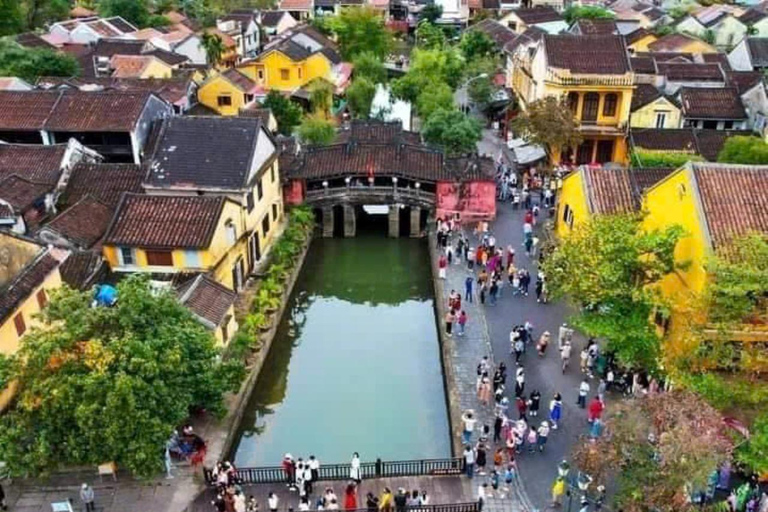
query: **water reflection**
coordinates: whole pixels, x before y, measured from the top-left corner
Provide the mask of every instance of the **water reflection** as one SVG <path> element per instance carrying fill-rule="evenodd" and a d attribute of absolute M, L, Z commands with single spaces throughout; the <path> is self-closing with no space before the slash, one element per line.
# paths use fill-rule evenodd
<path fill-rule="evenodd" d="M 314 242 L 290 303 L 290 313 L 283 318 L 240 427 L 241 438 L 236 451 L 236 463 L 242 466 L 278 464 L 284 452 L 308 456 L 311 452 L 328 463 L 346 461 L 352 451 L 359 451 L 364 460 L 379 458 L 393 459 L 447 456 L 449 452 L 448 424 L 433 309 L 426 245 L 422 240 L 370 238 L 319 240 Z"/>

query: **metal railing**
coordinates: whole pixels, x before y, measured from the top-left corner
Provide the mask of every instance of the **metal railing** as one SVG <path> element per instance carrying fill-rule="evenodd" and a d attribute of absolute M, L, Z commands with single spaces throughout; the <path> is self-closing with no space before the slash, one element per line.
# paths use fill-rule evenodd
<path fill-rule="evenodd" d="M 445 459 L 430 459 L 399 461 L 386 461 L 364 462 L 360 464 L 360 475 L 362 479 L 416 476 L 441 476 L 460 475 L 463 469 L 463 458 L 447 458 Z M 287 482 L 287 475 L 281 466 L 271 466 L 273 467 L 236 468 L 236 479 L 243 484 L 254 484 Z M 351 464 L 346 463 L 342 464 L 324 464 L 320 466 L 318 473 L 318 481 L 348 480 L 350 476 Z M 204 468 L 204 475 L 206 482 L 210 485 L 215 484 L 215 479 L 212 474 L 212 469 Z"/>
<path fill-rule="evenodd" d="M 420 201 L 435 201 L 435 194 L 420 189 L 389 186 L 342 186 L 306 191 L 306 201 L 316 201 L 326 199 L 337 198 L 341 196 L 347 196 L 358 195 L 362 196 L 369 195 L 385 196 L 396 200 L 409 201 L 407 200 Z"/>
<path fill-rule="evenodd" d="M 480 512 L 479 502 L 466 502 L 464 503 L 442 504 L 434 504 L 409 507 L 398 507 L 393 504 L 392 509 L 395 512 Z M 351 511 L 344 510 L 344 512 L 374 512 L 375 509 L 358 508 Z"/>

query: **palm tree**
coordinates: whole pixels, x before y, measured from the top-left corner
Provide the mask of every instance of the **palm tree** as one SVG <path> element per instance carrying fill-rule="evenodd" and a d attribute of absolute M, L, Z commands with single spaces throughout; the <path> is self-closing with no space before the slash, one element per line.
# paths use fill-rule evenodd
<path fill-rule="evenodd" d="M 205 32 L 202 37 L 201 43 L 206 54 L 207 61 L 210 66 L 214 67 L 220 63 L 225 50 L 222 38 L 218 34 Z"/>

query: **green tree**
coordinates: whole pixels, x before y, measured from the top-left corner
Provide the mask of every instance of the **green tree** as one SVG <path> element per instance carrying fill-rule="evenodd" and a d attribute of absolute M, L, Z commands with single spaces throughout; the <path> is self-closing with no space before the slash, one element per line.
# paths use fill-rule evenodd
<path fill-rule="evenodd" d="M 22 2 L 17 2 L 21 5 L 24 12 L 27 26 L 28 29 L 34 29 L 43 26 L 48 23 L 62 20 L 69 18 L 70 5 L 68 0 L 26 0 Z"/>
<path fill-rule="evenodd" d="M 595 441 L 585 441 L 577 447 L 573 457 L 577 469 L 593 476 L 596 486 L 616 482 L 618 487 L 614 499 L 615 508 L 629 512 L 693 512 L 701 510 L 699 505 L 690 501 L 692 492 L 706 491 L 711 473 L 731 457 L 733 442 L 723 432 L 722 416 L 699 397 L 687 391 L 678 389 L 663 393 L 653 393 L 641 398 L 613 403 L 609 409 L 603 434 Z"/>
<path fill-rule="evenodd" d="M 387 71 L 382 62 L 376 55 L 368 52 L 363 52 L 355 57 L 354 62 L 353 60 L 355 77 L 363 77 L 375 84 L 386 83 L 388 79 Z"/>
<path fill-rule="evenodd" d="M 433 24 L 441 17 L 443 13 L 443 9 L 441 5 L 431 2 L 424 6 L 419 14 L 419 21 L 426 21 L 431 24 Z"/>
<path fill-rule="evenodd" d="M 298 133 L 301 140 L 310 145 L 321 146 L 326 146 L 332 143 L 336 136 L 336 128 L 334 122 L 316 114 L 305 117 L 298 129 Z"/>
<path fill-rule="evenodd" d="M 162 468 L 162 454 L 166 442 L 175 428 L 186 419 L 193 408 L 203 408 L 217 414 L 224 413 L 223 393 L 237 389 L 243 376 L 242 364 L 222 362 L 213 337 L 171 293 L 153 291 L 146 277 L 128 277 L 117 286 L 119 302 L 113 308 L 91 307 L 91 294 L 65 288 L 56 292 L 41 315 L 42 327 L 32 329 L 25 337 L 17 354 L 13 356 L 9 378 L 19 383 L 13 407 L 0 418 L 0 455 L 13 475 L 37 474 L 70 465 L 91 465 L 112 461 L 138 475 L 151 476 Z"/>
<path fill-rule="evenodd" d="M 493 55 L 496 51 L 496 44 L 486 34 L 478 30 L 467 30 L 463 35 L 459 44 L 459 47 L 466 61 L 470 62 L 475 59 L 489 57 Z"/>
<path fill-rule="evenodd" d="M 412 52 L 411 65 L 407 73 L 401 78 L 392 81 L 391 88 L 393 96 L 404 101 L 415 103 L 422 91 L 427 90 L 441 83 L 446 83 L 452 90 L 456 88 L 461 79 L 464 66 L 464 62 L 455 50 L 449 48 L 444 50 L 427 50 L 417 49 Z"/>
<path fill-rule="evenodd" d="M 579 129 L 579 124 L 565 99 L 560 100 L 553 96 L 548 96 L 530 104 L 525 112 L 520 115 L 512 124 L 514 130 L 530 143 L 542 146 L 552 158 L 555 152 L 564 148 L 573 148 L 579 145 L 582 139 Z"/>
<path fill-rule="evenodd" d="M 638 215 L 609 215 L 594 217 L 574 227 L 573 231 L 566 236 L 542 265 L 553 297 L 567 297 L 579 309 L 572 322 L 587 335 L 604 338 L 608 343 L 607 348 L 616 354 L 619 361 L 625 365 L 655 370 L 659 359 L 660 339 L 651 319 L 656 312 L 665 309 L 666 305 L 656 290 L 656 286 L 663 277 L 685 266 L 674 261 L 674 248 L 684 232 L 678 225 L 661 231 L 648 231 L 641 229 L 642 217 Z"/>
<path fill-rule="evenodd" d="M 454 110 L 454 97 L 452 89 L 446 83 L 439 83 L 432 87 L 421 92 L 417 99 L 416 105 L 418 113 L 422 120 L 426 121 L 438 110 Z"/>
<path fill-rule="evenodd" d="M 415 33 L 416 39 L 416 46 L 422 49 L 433 50 L 442 50 L 446 45 L 446 37 L 443 29 L 426 20 L 421 20 L 418 25 Z"/>
<path fill-rule="evenodd" d="M 24 24 L 21 8 L 18 0 L 0 0 L 0 36 L 4 36 L 16 34 L 23 30 Z"/>
<path fill-rule="evenodd" d="M 750 438 L 746 443 L 738 447 L 735 454 L 737 460 L 751 470 L 757 474 L 765 474 L 768 470 L 768 413 L 762 413 L 756 420 L 750 429 Z"/>
<path fill-rule="evenodd" d="M 334 86 L 329 82 L 323 79 L 314 79 L 308 86 L 310 93 L 310 102 L 313 112 L 321 114 L 327 117 L 330 113 L 333 102 L 333 98 Z"/>
<path fill-rule="evenodd" d="M 437 110 L 425 122 L 422 132 L 424 138 L 427 142 L 443 148 L 448 155 L 455 156 L 475 152 L 477 143 L 481 137 L 481 127 L 475 120 L 456 110 Z"/>
<path fill-rule="evenodd" d="M 569 25 L 580 19 L 612 19 L 616 16 L 609 10 L 599 6 L 570 6 L 563 13 L 564 18 Z"/>
<path fill-rule="evenodd" d="M 761 138 L 752 136 L 736 136 L 727 138 L 717 158 L 718 162 L 742 164 L 750 164 L 763 165 L 768 164 L 768 145 Z"/>
<path fill-rule="evenodd" d="M 12 40 L 0 40 L 0 76 L 15 76 L 33 83 L 41 76 L 49 76 L 68 77 L 77 76 L 80 71 L 78 63 L 72 56 L 45 49 L 31 49 L 22 47 Z"/>
<path fill-rule="evenodd" d="M 150 16 L 149 8 L 146 0 L 100 0 L 98 5 L 100 14 L 105 17 L 119 16 L 139 27 L 147 27 Z"/>
<path fill-rule="evenodd" d="M 262 105 L 271 110 L 277 122 L 279 132 L 284 135 L 290 135 L 295 127 L 300 124 L 302 116 L 302 111 L 301 107 L 282 95 L 279 91 L 272 89 L 267 95 Z"/>
<path fill-rule="evenodd" d="M 482 76 L 471 81 L 467 87 L 469 96 L 473 103 L 482 111 L 486 111 L 491 103 L 495 89 L 490 76 Z"/>
<path fill-rule="evenodd" d="M 368 118 L 370 114 L 372 103 L 376 93 L 376 84 L 364 76 L 357 76 L 347 90 L 346 94 L 349 106 L 356 118 Z"/>
<path fill-rule="evenodd" d="M 209 66 L 215 67 L 220 63 L 225 50 L 225 47 L 222 39 L 218 34 L 205 31 L 202 36 L 201 44 L 206 54 L 206 59 Z"/>
<path fill-rule="evenodd" d="M 631 159 L 633 166 L 640 167 L 663 167 L 678 168 L 690 161 L 705 161 L 702 157 L 696 154 L 678 151 L 668 151 L 646 150 L 640 147 L 635 147 L 631 153 Z"/>
<path fill-rule="evenodd" d="M 339 44 L 342 56 L 346 59 L 351 61 L 358 55 L 364 53 L 370 53 L 383 60 L 390 52 L 392 45 L 392 34 L 386 26 L 384 17 L 371 7 L 352 7 L 342 10 L 338 16 L 329 17 L 326 23 L 336 36 Z"/>

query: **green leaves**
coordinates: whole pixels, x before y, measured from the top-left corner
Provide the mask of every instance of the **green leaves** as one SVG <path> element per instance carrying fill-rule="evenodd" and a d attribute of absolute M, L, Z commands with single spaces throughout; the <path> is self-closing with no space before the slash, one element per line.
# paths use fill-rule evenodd
<path fill-rule="evenodd" d="M 303 142 L 310 145 L 325 146 L 332 143 L 336 136 L 335 124 L 321 115 L 314 114 L 304 118 L 298 129 L 299 136 Z"/>
<path fill-rule="evenodd" d="M 748 164 L 763 165 L 768 164 L 768 145 L 761 138 L 752 136 L 734 136 L 726 139 L 725 143 L 717 158 L 718 162 L 742 164 Z"/>
<path fill-rule="evenodd" d="M 453 156 L 470 153 L 476 150 L 476 145 L 481 137 L 481 128 L 478 122 L 457 110 L 445 110 L 441 109 L 432 114 L 424 125 L 422 132 L 424 139 L 428 142 L 442 147 L 449 156 Z"/>
<path fill-rule="evenodd" d="M 43 328 L 33 330 L 24 338 L 20 349 L 13 359 L 14 367 L 9 376 L 20 382 L 15 406 L 0 419 L 0 459 L 7 461 L 13 474 L 38 473 L 52 470 L 61 465 L 96 464 L 111 460 L 141 476 L 150 476 L 162 467 L 162 449 L 172 431 L 188 416 L 190 408 L 204 408 L 214 413 L 223 411 L 222 394 L 235 388 L 242 377 L 242 366 L 221 362 L 213 337 L 169 292 L 152 292 L 147 279 L 135 276 L 123 280 L 118 286 L 119 302 L 114 308 L 90 308 L 89 294 L 65 288 L 57 291 L 42 316 Z"/>
<path fill-rule="evenodd" d="M 295 127 L 301 122 L 302 115 L 302 111 L 301 107 L 282 95 L 279 91 L 273 89 L 269 91 L 263 103 L 263 107 L 270 108 L 277 122 L 279 132 L 284 135 L 290 135 Z"/>
<path fill-rule="evenodd" d="M 569 147 L 573 148 L 579 145 L 582 139 L 578 123 L 565 99 L 561 100 L 553 96 L 548 96 L 530 104 L 524 113 L 513 121 L 513 127 L 516 132 L 520 133 L 527 142 L 541 146 L 551 154 L 556 151 Z"/>
<path fill-rule="evenodd" d="M 365 119 L 369 117 L 373 100 L 376 93 L 376 84 L 364 76 L 357 76 L 348 88 L 346 92 L 347 99 L 351 110 L 355 117 Z"/>
<path fill-rule="evenodd" d="M 324 21 L 324 25 L 336 35 L 342 55 L 345 59 L 350 60 L 363 53 L 370 53 L 383 60 L 388 54 L 392 46 L 392 33 L 386 28 L 384 18 L 372 8 L 367 7 L 351 7 L 343 9 L 339 15 L 331 17 Z"/>
<path fill-rule="evenodd" d="M 0 40 L 0 76 L 16 76 L 34 84 L 38 77 L 45 76 L 71 77 L 79 74 L 80 70 L 77 61 L 71 56 L 46 49 L 30 49 L 22 47 L 12 40 Z"/>
<path fill-rule="evenodd" d="M 572 6 L 567 8 L 562 14 L 569 25 L 580 19 L 610 19 L 615 18 L 615 15 L 609 10 L 599 6 Z"/>

